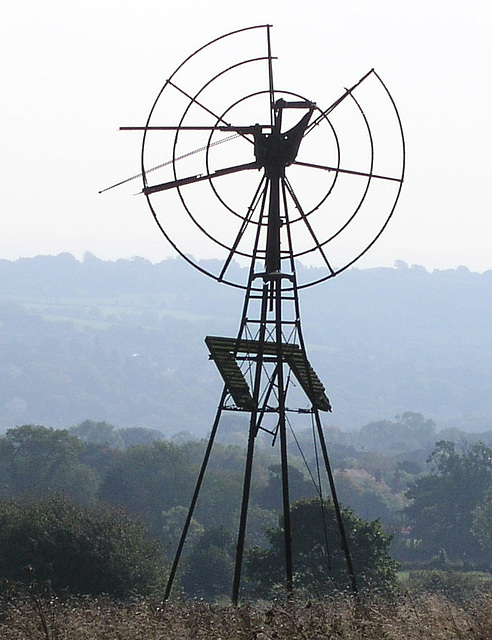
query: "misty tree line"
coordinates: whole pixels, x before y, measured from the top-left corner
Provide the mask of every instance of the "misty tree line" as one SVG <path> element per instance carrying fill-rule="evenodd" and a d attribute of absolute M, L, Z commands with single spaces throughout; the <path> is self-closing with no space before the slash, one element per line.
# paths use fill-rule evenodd
<path fill-rule="evenodd" d="M 117 429 L 108 424 L 87 420 L 68 431 L 30 425 L 10 429 L 0 440 L 0 578 L 19 581 L 49 580 L 54 589 L 93 594 L 107 591 L 120 598 L 132 592 L 160 592 L 182 527 L 206 441 L 189 439 L 181 433 L 174 442 L 163 439 L 160 433 L 149 429 Z M 371 451 L 367 447 L 348 444 L 347 434 L 332 429 L 328 434 L 335 476 L 359 579 L 363 585 L 394 588 L 396 559 L 406 568 L 490 569 L 492 552 L 492 449 L 482 442 L 463 444 L 442 440 L 430 444 L 429 437 L 435 434 L 435 424 L 419 415 L 408 412 L 394 420 L 368 424 L 355 437 L 386 441 L 386 451 Z M 179 576 L 179 589 L 188 595 L 211 597 L 229 592 L 245 457 L 243 446 L 224 442 L 216 446 L 191 525 L 184 563 Z M 328 552 L 315 527 L 324 507 L 326 523 L 334 522 L 330 500 L 322 507 L 300 458 L 293 458 L 290 475 L 293 522 L 300 523 L 298 534 L 293 531 L 297 589 L 320 594 L 346 586 L 347 581 L 335 528 L 328 527 Z M 282 580 L 280 477 L 278 464 L 265 445 L 254 459 L 254 482 L 248 528 L 245 590 L 266 598 L 277 592 Z M 244 434 L 231 426 L 225 440 L 240 442 Z M 306 433 L 298 434 L 308 459 L 312 458 Z"/>

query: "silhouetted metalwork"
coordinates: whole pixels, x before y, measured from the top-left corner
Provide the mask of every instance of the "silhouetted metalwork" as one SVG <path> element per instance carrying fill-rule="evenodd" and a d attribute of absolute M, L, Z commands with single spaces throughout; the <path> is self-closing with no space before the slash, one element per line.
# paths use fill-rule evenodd
<path fill-rule="evenodd" d="M 319 413 L 332 410 L 324 387 L 307 358 L 300 317 L 299 290 L 335 276 L 355 263 L 377 240 L 393 214 L 403 183 L 405 152 L 401 122 L 393 100 L 375 70 L 371 70 L 325 109 L 299 94 L 275 88 L 270 25 L 258 25 L 226 34 L 199 48 L 179 66 L 161 88 L 144 126 L 121 129 L 143 131 L 141 162 L 142 189 L 159 228 L 178 253 L 200 271 L 221 282 L 245 289 L 244 305 L 236 337 L 206 337 L 207 346 L 223 380 L 224 387 L 171 571 L 165 597 L 170 595 L 223 412 L 238 411 L 249 415 L 249 431 L 232 589 L 233 603 L 239 599 L 256 438 L 260 432 L 270 434 L 273 445 L 278 442 L 281 465 L 286 592 L 293 590 L 293 572 L 288 463 L 289 416 L 310 414 L 323 459 L 352 590 L 358 590 Z M 213 269 L 191 256 L 202 243 L 214 251 Z M 257 56 L 241 58 L 250 40 Z M 303 267 L 303 279 L 299 282 L 299 262 L 314 268 Z M 208 75 L 205 84 L 198 81 L 201 74 Z M 374 99 L 380 107 L 368 108 Z M 316 487 L 322 503 L 322 486 Z M 238 270 L 237 262 L 250 267 Z"/>

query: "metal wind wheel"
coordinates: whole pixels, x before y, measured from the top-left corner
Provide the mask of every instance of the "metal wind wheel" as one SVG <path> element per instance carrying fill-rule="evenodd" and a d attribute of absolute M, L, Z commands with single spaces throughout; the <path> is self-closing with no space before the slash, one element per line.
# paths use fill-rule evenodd
<path fill-rule="evenodd" d="M 277 87 L 274 80 L 276 60 L 272 54 L 269 25 L 245 28 L 216 38 L 192 53 L 168 78 L 157 95 L 144 126 L 121 128 L 143 130 L 141 161 L 144 192 L 157 225 L 176 251 L 201 271 L 221 282 L 246 288 L 244 270 L 237 269 L 254 261 L 266 263 L 266 269 L 278 269 L 293 260 L 307 267 L 298 273 L 299 289 L 333 277 L 356 262 L 373 245 L 386 226 L 393 213 L 400 194 L 404 172 L 404 141 L 400 118 L 393 99 L 378 74 L 372 70 L 326 105 L 326 89 L 315 91 L 323 94 L 320 102 L 317 95 L 304 96 L 287 88 Z M 214 259 L 205 264 L 200 258 Z"/>

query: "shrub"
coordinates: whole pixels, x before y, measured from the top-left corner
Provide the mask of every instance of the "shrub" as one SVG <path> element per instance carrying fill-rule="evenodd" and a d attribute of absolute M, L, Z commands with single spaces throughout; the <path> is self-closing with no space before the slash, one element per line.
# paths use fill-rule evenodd
<path fill-rule="evenodd" d="M 310 500 L 301 500 L 293 504 L 291 511 L 292 551 L 295 587 L 308 594 L 321 595 L 349 589 L 349 579 L 347 567 L 341 544 L 333 503 L 327 500 L 322 507 L 318 499 Z M 393 589 L 396 585 L 396 563 L 388 556 L 391 537 L 383 531 L 378 521 L 365 522 L 348 509 L 343 509 L 342 514 L 355 574 L 359 588 Z M 268 597 L 277 592 L 284 581 L 284 535 L 283 518 L 280 517 L 278 527 L 267 530 L 266 535 L 271 546 L 267 549 L 253 548 L 248 552 L 246 560 L 246 576 L 259 595 Z"/>
<path fill-rule="evenodd" d="M 492 584 L 490 578 L 486 581 L 481 574 L 473 573 L 465 573 L 454 571 L 431 570 L 411 571 L 405 585 L 412 592 L 418 593 L 423 592 L 438 594 L 457 602 L 462 602 L 466 600 L 471 599 L 479 593 L 491 588 Z"/>
<path fill-rule="evenodd" d="M 147 537 L 144 527 L 121 510 L 103 505 L 80 507 L 57 494 L 39 501 L 31 499 L 0 502 L 0 578 L 24 582 L 35 580 L 41 582 L 49 581 L 54 592 L 95 595 L 105 593 L 117 598 L 125 598 L 132 593 L 149 594 L 163 587 L 163 571 L 162 553 L 158 544 Z"/>

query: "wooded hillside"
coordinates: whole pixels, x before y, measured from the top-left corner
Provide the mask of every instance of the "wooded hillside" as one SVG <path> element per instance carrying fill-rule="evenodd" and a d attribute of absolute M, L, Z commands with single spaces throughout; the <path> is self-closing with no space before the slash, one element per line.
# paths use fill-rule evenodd
<path fill-rule="evenodd" d="M 169 435 L 185 429 L 202 435 L 208 432 L 222 384 L 203 341 L 206 335 L 235 335 L 241 310 L 242 292 L 209 281 L 180 260 L 167 260 L 155 265 L 141 258 L 106 262 L 88 254 L 82 262 L 67 254 L 0 262 L 0 428 L 30 423 L 67 427 L 88 418 L 108 421 L 120 427 L 138 426 L 158 429 Z M 324 422 L 351 429 L 382 418 L 390 420 L 406 411 L 419 412 L 435 420 L 440 428 L 453 427 L 477 432 L 492 429 L 492 270 L 483 274 L 472 273 L 465 268 L 429 273 L 423 268 L 399 263 L 396 268 L 353 269 L 311 290 L 300 293 L 308 355 L 324 384 L 334 409 Z"/>

